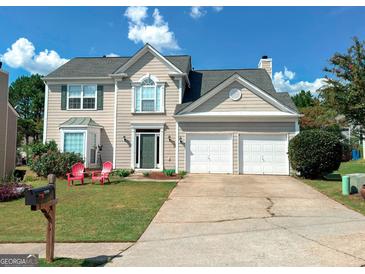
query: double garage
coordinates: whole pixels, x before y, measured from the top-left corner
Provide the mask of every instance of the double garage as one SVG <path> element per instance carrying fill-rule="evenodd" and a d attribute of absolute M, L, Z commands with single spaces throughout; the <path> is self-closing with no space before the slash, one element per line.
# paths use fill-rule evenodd
<path fill-rule="evenodd" d="M 229 173 L 252 174 L 289 175 L 288 142 L 291 132 L 270 132 L 256 132 L 208 133 L 186 132 L 186 143 L 185 147 L 186 151 L 185 155 L 186 171 L 193 173 Z"/>

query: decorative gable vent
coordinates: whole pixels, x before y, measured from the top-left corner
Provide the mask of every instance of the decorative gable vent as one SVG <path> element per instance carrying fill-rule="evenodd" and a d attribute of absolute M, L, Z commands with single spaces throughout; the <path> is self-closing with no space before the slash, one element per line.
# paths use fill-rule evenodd
<path fill-rule="evenodd" d="M 236 101 L 240 99 L 242 95 L 241 90 L 237 88 L 234 88 L 229 91 L 229 95 L 230 99 L 233 99 L 231 100 Z"/>

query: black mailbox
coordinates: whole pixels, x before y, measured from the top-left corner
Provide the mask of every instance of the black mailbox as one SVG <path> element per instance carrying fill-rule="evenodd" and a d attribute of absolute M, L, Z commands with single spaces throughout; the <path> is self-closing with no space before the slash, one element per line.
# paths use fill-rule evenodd
<path fill-rule="evenodd" d="M 31 189 L 26 191 L 25 194 L 25 205 L 35 206 L 38 205 L 45 204 L 55 199 L 55 189 L 54 185 L 50 184 L 49 185 L 42 187 Z"/>

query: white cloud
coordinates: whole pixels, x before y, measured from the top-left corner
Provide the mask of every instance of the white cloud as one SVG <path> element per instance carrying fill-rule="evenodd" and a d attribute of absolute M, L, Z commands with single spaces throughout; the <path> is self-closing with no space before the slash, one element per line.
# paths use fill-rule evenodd
<path fill-rule="evenodd" d="M 193 6 L 195 7 L 191 7 L 190 16 L 195 19 L 198 19 L 206 15 L 206 13 L 207 13 L 205 9 L 199 6 Z"/>
<path fill-rule="evenodd" d="M 16 42 L 12 44 L 11 48 L 8 48 L 4 54 L 0 55 L 0 60 L 2 61 L 10 67 L 15 68 L 21 68 L 33 74 L 37 73 L 45 75 L 67 62 L 68 60 L 60 57 L 56 51 L 46 49 L 42 51 L 37 54 L 35 52 L 35 48 L 32 42 L 25 38 L 19 38 Z"/>
<path fill-rule="evenodd" d="M 140 42 L 144 43 L 148 43 L 155 47 L 158 51 L 169 50 L 176 50 L 180 49 L 174 34 L 173 32 L 169 30 L 168 22 L 165 22 L 158 9 L 154 9 L 152 16 L 153 20 L 153 23 L 149 25 L 145 21 L 148 17 L 148 7 L 128 7 L 124 14 L 128 19 L 129 23 L 129 27 L 128 38 L 136 44 Z"/>
<path fill-rule="evenodd" d="M 221 6 L 215 6 L 213 7 L 212 7 L 215 12 L 219 12 L 223 10 L 223 7 Z"/>
<path fill-rule="evenodd" d="M 107 57 L 119 57 L 120 55 L 114 53 L 110 53 L 105 56 Z"/>
<path fill-rule="evenodd" d="M 294 94 L 301 91 L 302 90 L 308 91 L 308 90 L 314 93 L 325 84 L 325 79 L 323 78 L 318 78 L 316 79 L 312 82 L 306 81 L 292 82 L 292 81 L 295 77 L 295 72 L 291 71 L 285 67 L 284 68 L 284 73 L 283 71 L 275 72 L 273 79 L 273 83 L 275 87 L 278 92 L 288 92 L 292 94 Z"/>

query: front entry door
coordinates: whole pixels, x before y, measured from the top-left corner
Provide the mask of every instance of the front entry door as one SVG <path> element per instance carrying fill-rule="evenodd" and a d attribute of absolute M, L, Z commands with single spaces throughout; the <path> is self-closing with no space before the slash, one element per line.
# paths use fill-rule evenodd
<path fill-rule="evenodd" d="M 156 167 L 155 164 L 155 135 L 153 134 L 141 134 L 140 137 L 141 142 L 140 147 L 140 153 L 141 163 L 140 168 L 147 169 L 151 169 Z"/>

